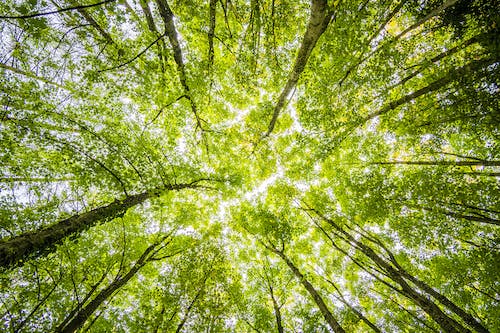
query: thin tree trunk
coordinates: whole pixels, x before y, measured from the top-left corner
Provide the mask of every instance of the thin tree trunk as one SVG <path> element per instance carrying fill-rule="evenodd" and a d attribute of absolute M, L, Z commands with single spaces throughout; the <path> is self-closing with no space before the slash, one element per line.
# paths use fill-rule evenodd
<path fill-rule="evenodd" d="M 208 272 L 207 272 L 201 284 L 201 285 L 192 301 L 190 303 L 183 316 L 183 317 L 177 327 L 176 332 L 176 333 L 180 333 L 182 329 L 189 317 L 189 315 L 197 300 L 198 300 L 205 288 L 206 283 L 212 271 L 212 269 Z"/>
<path fill-rule="evenodd" d="M 338 82 L 340 87 L 350 74 L 356 72 L 357 68 L 367 60 L 373 56 L 373 55 L 395 43 L 400 39 L 413 30 L 414 30 L 426 22 L 433 17 L 438 15 L 441 12 L 447 8 L 455 4 L 459 0 L 447 0 L 440 6 L 432 11 L 427 15 L 412 25 L 396 36 L 392 39 L 388 41 L 388 43 L 378 47 L 369 53 L 365 56 L 361 58 L 353 65 L 349 68 L 343 78 Z M 382 28 L 386 26 L 384 25 Z"/>
<path fill-rule="evenodd" d="M 372 42 L 380 33 L 394 16 L 398 13 L 406 2 L 406 0 L 403 0 L 392 10 L 379 27 L 371 36 L 365 44 L 368 48 Z M 350 66 L 343 77 L 338 83 L 339 86 L 341 86 L 351 73 L 354 70 L 364 61 L 374 53 L 370 53 L 364 57 L 358 58 L 356 63 Z M 375 52 L 376 50 L 372 51 Z"/>
<path fill-rule="evenodd" d="M 210 76 L 210 71 L 213 64 L 214 58 L 214 44 L 213 42 L 215 33 L 216 21 L 216 10 L 217 0 L 210 0 L 209 5 L 209 21 L 208 42 L 209 46 L 208 53 L 208 68 L 209 74 Z"/>
<path fill-rule="evenodd" d="M 6 268 L 13 265 L 19 265 L 25 260 L 33 256 L 46 255 L 55 250 L 55 245 L 69 236 L 75 235 L 101 222 L 109 221 L 124 214 L 130 208 L 142 203 L 148 199 L 157 196 L 168 191 L 199 187 L 196 183 L 202 180 L 198 180 L 190 183 L 184 184 L 171 185 L 151 191 L 129 196 L 122 200 L 116 200 L 110 204 L 100 207 L 79 215 L 72 216 L 40 230 L 27 232 L 9 239 L 0 241 L 0 267 Z"/>
<path fill-rule="evenodd" d="M 286 101 L 293 89 L 296 85 L 301 74 L 304 70 L 310 55 L 317 42 L 326 29 L 333 16 L 333 12 L 328 8 L 327 0 L 312 0 L 311 13 L 306 31 L 305 33 L 292 70 L 289 75 L 288 80 L 278 99 L 273 111 L 273 115 L 267 130 L 261 138 L 265 138 L 271 134 L 274 129 L 278 117 L 285 105 Z"/>
<path fill-rule="evenodd" d="M 442 213 L 449 216 L 457 218 L 464 219 L 470 221 L 483 223 L 496 225 L 500 225 L 500 220 L 499 220 L 484 216 L 477 216 L 460 214 L 455 212 L 445 211 L 442 212 Z"/>
<path fill-rule="evenodd" d="M 347 301 L 334 283 L 334 282 L 325 277 L 323 277 L 329 284 L 333 286 L 339 296 L 335 298 L 339 300 L 351 310 L 360 319 L 371 328 L 374 332 L 378 333 L 382 333 L 380 329 L 358 310 L 348 302 Z"/>
<path fill-rule="evenodd" d="M 414 71 L 395 84 L 387 88 L 389 90 L 404 84 L 416 76 L 424 70 L 429 67 L 430 64 L 438 62 L 444 58 L 449 56 L 464 49 L 470 45 L 479 42 L 484 38 L 490 34 L 484 33 L 485 34 L 480 34 L 473 37 L 456 46 L 449 49 L 418 65 L 419 69 Z"/>
<path fill-rule="evenodd" d="M 389 103 L 377 111 L 364 118 L 361 123 L 363 124 L 372 119 L 378 116 L 386 113 L 421 96 L 437 90 L 462 77 L 466 77 L 475 72 L 481 70 L 498 61 L 498 58 L 492 58 L 484 59 L 471 62 L 459 68 L 451 70 L 447 73 L 447 75 L 416 91 Z"/>
<path fill-rule="evenodd" d="M 67 325 L 62 328 L 58 328 L 57 332 L 68 333 L 74 332 L 83 326 L 88 319 L 98 308 L 101 304 L 107 300 L 117 291 L 122 287 L 151 259 L 151 255 L 154 255 L 156 248 L 167 238 L 165 237 L 160 241 L 155 243 L 148 247 L 130 270 L 122 277 L 118 277 L 109 285 L 105 288 L 89 303 L 79 311 Z"/>
<path fill-rule="evenodd" d="M 411 282 L 420 289 L 437 300 L 457 315 L 468 325 L 480 333 L 489 333 L 489 331 L 478 321 L 474 317 L 458 306 L 445 296 L 427 284 L 411 274 L 401 266 L 392 252 L 378 238 L 362 234 L 362 236 L 374 242 L 382 247 L 389 257 L 390 262 L 396 267 L 401 276 Z"/>
<path fill-rule="evenodd" d="M 187 77 L 182 51 L 178 37 L 178 33 L 175 26 L 173 13 L 166 0 L 156 0 L 159 10 L 165 26 L 165 33 L 169 39 L 171 46 L 173 50 L 174 60 L 177 66 L 180 81 L 187 99 L 190 101 L 192 113 L 194 114 L 196 121 L 196 126 L 202 130 L 203 130 L 202 121 L 198 113 L 197 107 L 191 95 L 190 88 L 187 82 Z"/>
<path fill-rule="evenodd" d="M 441 166 L 500 166 L 500 161 L 495 160 L 487 161 L 446 161 L 440 160 L 442 161 L 396 161 L 376 162 L 369 163 L 376 165 L 420 165 Z"/>
<path fill-rule="evenodd" d="M 471 315 L 462 309 L 445 296 L 441 294 L 428 285 L 424 282 L 418 279 L 409 273 L 405 270 L 396 262 L 395 262 L 402 276 L 413 283 L 418 287 L 433 297 L 457 315 L 469 326 L 473 328 L 476 332 L 483 333 L 489 333 L 489 331 L 478 321 Z"/>
<path fill-rule="evenodd" d="M 114 44 L 116 45 L 110 34 L 105 31 L 84 8 L 78 7 L 76 2 L 73 0 L 69 0 L 69 2 L 77 8 L 78 13 L 84 17 L 90 25 L 92 25 L 109 44 Z"/>
<path fill-rule="evenodd" d="M 92 286 L 85 296 L 81 302 L 78 302 L 77 306 L 68 314 L 61 324 L 57 327 L 55 331 L 57 332 L 62 330 L 70 321 L 81 309 L 81 308 L 91 297 L 100 285 L 104 280 L 108 273 L 109 269 L 108 269 L 101 277 L 98 281 L 98 282 L 93 285 Z"/>
<path fill-rule="evenodd" d="M 345 331 L 342 327 L 333 316 L 333 315 L 322 298 L 314 287 L 305 277 L 300 271 L 286 255 L 281 251 L 275 248 L 262 243 L 265 247 L 279 256 L 286 263 L 293 273 L 308 292 L 315 302 L 328 324 L 335 333 L 345 333 Z"/>
<path fill-rule="evenodd" d="M 275 300 L 274 295 L 272 295 L 272 297 L 274 312 L 276 320 L 278 333 L 283 333 L 284 331 L 282 323 L 282 317 L 280 308 L 277 303 L 276 298 Z"/>
<path fill-rule="evenodd" d="M 17 74 L 37 80 L 54 86 L 56 87 L 70 92 L 74 92 L 74 90 L 67 87 L 58 83 L 52 81 L 48 79 L 38 76 L 31 72 L 27 72 L 17 68 L 1 63 L 0 64 L 0 68 L 10 71 Z"/>
<path fill-rule="evenodd" d="M 160 37 L 160 33 L 159 33 L 153 18 L 149 5 L 146 1 L 147 0 L 140 0 L 139 3 L 143 13 L 146 18 L 147 24 L 148 27 L 151 32 Z M 157 42 L 158 49 L 158 55 L 160 63 L 163 69 L 164 63 L 164 50 L 166 49 L 165 44 L 163 39 L 162 39 Z"/>
<path fill-rule="evenodd" d="M 452 318 L 446 315 L 436 304 L 409 285 L 399 270 L 376 253 L 372 248 L 357 240 L 332 220 L 325 217 L 318 212 L 313 210 L 319 217 L 333 227 L 338 233 L 342 235 L 349 244 L 362 252 L 369 258 L 379 267 L 383 270 L 385 275 L 395 282 L 402 288 L 401 292 L 418 306 L 425 312 L 446 332 L 471 332 L 469 330 Z"/>

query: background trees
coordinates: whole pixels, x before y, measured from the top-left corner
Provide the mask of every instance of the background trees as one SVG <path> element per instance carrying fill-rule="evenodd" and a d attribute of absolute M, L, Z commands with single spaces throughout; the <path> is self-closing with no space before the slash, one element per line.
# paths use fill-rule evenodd
<path fill-rule="evenodd" d="M 1 49 L 0 56 L 0 152 L 1 318 L 4 331 L 204 331 L 209 332 L 406 331 L 497 332 L 500 313 L 499 269 L 498 138 L 499 18 L 494 1 L 237 1 L 124 1 L 92 2 L 58 1 L 4 1 L 0 8 Z M 16 256 L 22 242 L 26 252 Z"/>

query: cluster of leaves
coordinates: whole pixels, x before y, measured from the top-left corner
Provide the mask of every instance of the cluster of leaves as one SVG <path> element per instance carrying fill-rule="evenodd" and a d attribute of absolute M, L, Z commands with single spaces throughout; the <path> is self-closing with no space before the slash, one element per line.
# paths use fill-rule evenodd
<path fill-rule="evenodd" d="M 398 1 L 254 0 L 243 1 L 91 0 L 20 1 L 6 0 L 0 6 L 0 256 L 0 327 L 5 332 L 81 331 L 106 332 L 409 332 L 500 332 L 500 209 L 498 193 L 500 175 L 499 18 L 495 0 Z"/>

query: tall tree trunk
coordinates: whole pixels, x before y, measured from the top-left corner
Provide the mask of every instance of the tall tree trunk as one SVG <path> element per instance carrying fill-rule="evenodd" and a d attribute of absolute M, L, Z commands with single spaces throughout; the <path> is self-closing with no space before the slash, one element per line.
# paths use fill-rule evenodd
<path fill-rule="evenodd" d="M 488 66 L 498 61 L 498 57 L 491 58 L 473 61 L 459 68 L 451 70 L 443 77 L 429 84 L 429 85 L 389 103 L 377 111 L 370 114 L 362 120 L 361 125 L 372 119 L 380 115 L 382 115 L 402 105 L 412 101 L 419 97 L 442 88 L 446 86 L 450 83 L 462 77 L 466 77 L 477 71 L 482 70 Z"/>
<path fill-rule="evenodd" d="M 403 277 L 407 280 L 411 282 L 420 289 L 431 296 L 457 315 L 469 326 L 480 333 L 489 333 L 489 331 L 477 320 L 471 315 L 454 303 L 444 295 L 440 293 L 423 281 L 412 275 L 400 265 L 393 253 L 376 237 L 368 236 L 371 237 L 369 239 L 380 245 L 389 256 L 389 260 Z M 363 235 L 366 239 L 367 236 Z"/>
<path fill-rule="evenodd" d="M 440 160 L 436 161 L 395 161 L 377 162 L 373 162 L 369 164 L 380 165 L 419 165 L 442 166 L 500 166 L 500 161 L 495 160 L 487 161 L 449 161 Z"/>
<path fill-rule="evenodd" d="M 55 245 L 69 236 L 75 235 L 95 225 L 100 222 L 106 222 L 124 214 L 128 209 L 142 203 L 151 197 L 155 197 L 168 191 L 200 187 L 195 184 L 202 180 L 198 180 L 190 183 L 184 184 L 171 185 L 151 191 L 129 196 L 122 200 L 116 200 L 110 204 L 100 207 L 79 215 L 75 215 L 62 220 L 57 223 L 36 231 L 27 232 L 9 239 L 0 241 L 0 267 L 6 268 L 13 265 L 18 265 L 30 257 L 42 255 L 46 255 L 55 250 Z"/>
<path fill-rule="evenodd" d="M 396 43 L 400 39 L 413 30 L 414 30 L 426 22 L 430 19 L 439 14 L 447 8 L 455 4 L 459 0 L 447 0 L 440 6 L 433 10 L 427 15 L 403 31 L 392 39 L 388 41 L 388 43 L 382 45 L 376 48 L 361 58 L 353 65 L 349 68 L 343 78 L 338 82 L 340 87 L 350 74 L 356 72 L 358 67 L 362 64 L 367 60 L 380 51 Z M 403 2 L 395 9 L 399 10 L 406 1 L 401 1 Z M 385 26 L 389 21 L 385 21 L 387 22 L 378 31 L 380 32 Z M 392 15 L 393 15 L 397 12 L 393 12 Z"/>
<path fill-rule="evenodd" d="M 156 2 L 165 26 L 165 33 L 167 36 L 173 50 L 174 60 L 177 66 L 180 81 L 187 99 L 190 101 L 192 113 L 194 114 L 197 128 L 203 130 L 202 119 L 200 118 L 196 104 L 191 95 L 190 88 L 187 82 L 187 77 L 182 51 L 178 37 L 178 33 L 175 26 L 173 13 L 166 0 L 156 0 Z"/>
<path fill-rule="evenodd" d="M 398 269 L 389 262 L 380 256 L 370 247 L 356 239 L 349 233 L 332 220 L 322 215 L 318 212 L 313 210 L 319 217 L 333 227 L 344 239 L 349 244 L 359 250 L 374 262 L 384 273 L 388 277 L 401 287 L 401 293 L 411 300 L 433 319 L 445 332 L 471 332 L 469 330 L 454 319 L 445 314 L 434 302 L 424 295 L 408 284 L 403 275 Z"/>
<path fill-rule="evenodd" d="M 278 117 L 285 105 L 286 101 L 292 90 L 296 85 L 301 74 L 304 70 L 310 55 L 317 42 L 326 29 L 333 16 L 333 12 L 328 7 L 327 0 L 312 0 L 311 9 L 311 13 L 307 28 L 305 33 L 292 70 L 289 75 L 288 80 L 278 99 L 273 111 L 273 115 L 268 127 L 268 130 L 263 134 L 262 138 L 269 136 L 274 129 Z"/>
<path fill-rule="evenodd" d="M 476 332 L 483 333 L 489 333 L 489 331 L 478 321 L 471 315 L 458 306 L 445 296 L 441 294 L 428 285 L 424 282 L 418 279 L 409 273 L 396 263 L 397 266 L 402 276 L 413 283 L 422 290 L 433 297 L 450 310 L 456 314 L 469 326 L 473 328 Z"/>
<path fill-rule="evenodd" d="M 209 21 L 208 42 L 209 46 L 208 53 L 208 74 L 211 75 L 211 68 L 213 64 L 214 58 L 214 42 L 213 42 L 215 34 L 216 22 L 216 10 L 217 0 L 210 0 L 209 5 Z"/>
<path fill-rule="evenodd" d="M 315 302 L 328 324 L 332 329 L 336 333 L 345 333 L 345 331 L 335 318 L 334 319 L 333 315 L 322 298 L 314 287 L 305 277 L 300 271 L 286 255 L 281 251 L 271 246 L 262 243 L 265 247 L 276 254 L 286 263 L 293 273 L 308 292 Z"/>
<path fill-rule="evenodd" d="M 118 277 L 98 294 L 95 298 L 84 307 L 63 327 L 58 327 L 55 332 L 69 333 L 74 332 L 83 326 L 88 319 L 98 308 L 101 304 L 107 300 L 117 291 L 122 287 L 151 259 L 155 252 L 154 252 L 162 243 L 167 238 L 165 237 L 160 241 L 155 243 L 148 247 L 130 270 L 122 277 Z"/>
<path fill-rule="evenodd" d="M 324 278 L 336 291 L 338 295 L 336 298 L 349 308 L 356 316 L 371 328 L 374 332 L 378 333 L 382 333 L 380 329 L 358 310 L 347 301 L 335 284 L 335 283 L 326 277 L 323 276 L 323 280 Z"/>
<path fill-rule="evenodd" d="M 459 68 L 451 70 L 447 73 L 447 75 L 416 91 L 389 103 L 377 111 L 369 115 L 362 120 L 362 124 L 363 124 L 377 116 L 384 114 L 425 94 L 438 90 L 452 82 L 462 77 L 469 76 L 474 72 L 479 71 L 498 61 L 498 57 L 491 58 L 473 61 Z"/>
<path fill-rule="evenodd" d="M 187 308 L 180 322 L 177 327 L 176 332 L 176 333 L 180 333 L 182 330 L 189 317 L 190 313 L 198 299 L 200 298 L 206 286 L 206 283 L 209 277 L 212 272 L 211 268 L 205 275 L 201 283 L 201 285 L 194 297 Z"/>
<path fill-rule="evenodd" d="M 284 331 L 282 323 L 282 317 L 280 307 L 274 295 L 273 291 L 272 286 L 269 286 L 270 291 L 273 304 L 273 307 L 276 320 L 277 328 L 278 333 L 284 333 Z"/>

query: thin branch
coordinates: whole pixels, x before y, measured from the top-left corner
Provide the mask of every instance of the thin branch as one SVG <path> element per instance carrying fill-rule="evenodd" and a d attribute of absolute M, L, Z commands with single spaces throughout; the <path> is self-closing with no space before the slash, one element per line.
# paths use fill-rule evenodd
<path fill-rule="evenodd" d="M 17 16 L 0 16 L 0 19 L 26 19 L 54 14 L 69 11 L 77 10 L 98 6 L 111 2 L 115 2 L 117 0 L 106 0 L 101 2 L 93 4 L 76 6 L 63 8 L 58 10 L 48 12 L 44 12 L 25 15 Z"/>
<path fill-rule="evenodd" d="M 98 74 L 99 73 L 116 69 L 123 67 L 131 63 L 137 59 L 141 56 L 150 48 L 154 45 L 166 35 L 164 34 L 160 36 L 155 40 L 151 43 L 143 50 L 138 54 L 131 59 L 117 66 L 101 70 L 98 71 Z"/>

